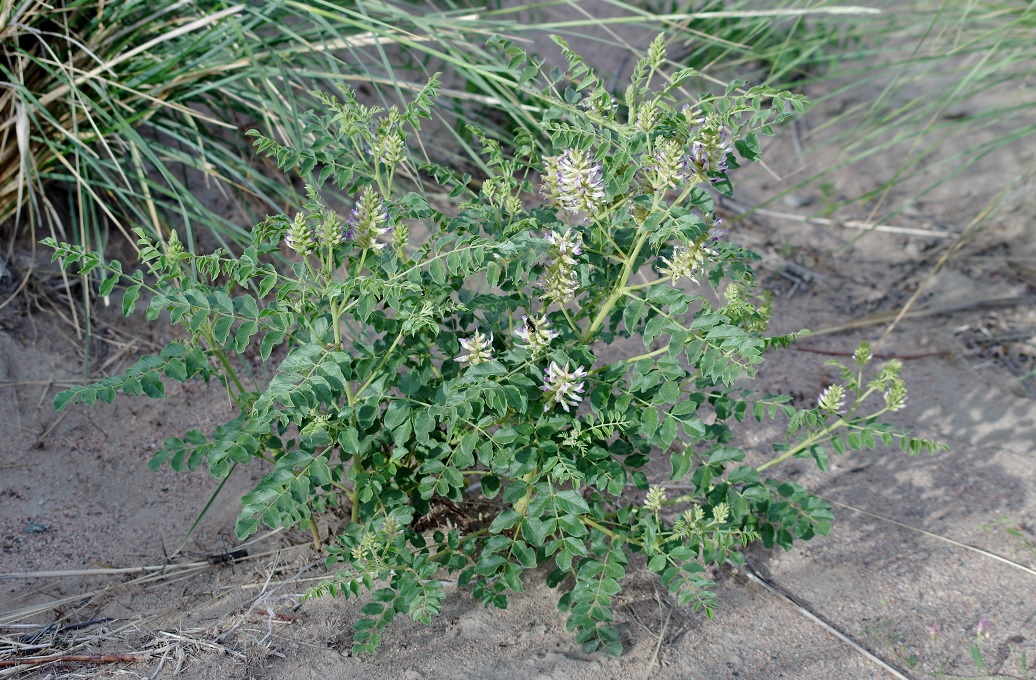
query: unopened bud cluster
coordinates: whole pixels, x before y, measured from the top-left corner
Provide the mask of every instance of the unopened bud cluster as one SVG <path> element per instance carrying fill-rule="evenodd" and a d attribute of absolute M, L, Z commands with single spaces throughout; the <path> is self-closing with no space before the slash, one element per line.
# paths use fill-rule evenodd
<path fill-rule="evenodd" d="M 661 116 L 661 112 L 655 100 L 645 101 L 636 111 L 635 126 L 639 131 L 647 133 L 652 132 L 659 121 Z"/>
<path fill-rule="evenodd" d="M 818 397 L 818 409 L 827 413 L 834 415 L 839 415 L 844 413 L 845 401 L 845 387 L 839 384 L 833 384 L 822 391 Z"/>
<path fill-rule="evenodd" d="M 385 248 L 385 244 L 377 241 L 378 237 L 391 231 L 388 221 L 388 215 L 381 199 L 373 188 L 369 184 L 364 190 L 347 220 L 348 227 L 346 234 L 346 238 L 354 238 L 359 248 L 366 250 L 373 250 Z"/>
<path fill-rule="evenodd" d="M 317 235 L 310 226 L 308 218 L 305 213 L 297 213 L 289 228 L 284 240 L 286 245 L 300 256 L 304 257 L 315 251 L 318 245 Z"/>
<path fill-rule="evenodd" d="M 877 386 L 882 390 L 886 406 L 891 411 L 898 411 L 906 406 L 907 390 L 905 383 L 899 375 L 902 368 L 902 362 L 894 359 L 887 363 L 879 373 L 876 379 Z"/>
<path fill-rule="evenodd" d="M 399 130 L 398 122 L 399 111 L 393 106 L 388 116 L 378 120 L 371 138 L 371 154 L 379 163 L 394 166 L 402 162 L 406 157 L 406 149 L 403 136 Z"/>
<path fill-rule="evenodd" d="M 547 235 L 546 239 L 550 245 L 548 256 L 550 263 L 547 267 L 542 282 L 543 296 L 546 301 L 563 304 L 573 299 L 578 289 L 578 277 L 575 268 L 578 262 L 576 258 L 583 253 L 582 248 L 581 235 L 577 232 L 568 231 L 564 233 L 552 232 Z"/>
<path fill-rule="evenodd" d="M 652 486 L 647 493 L 644 503 L 646 508 L 656 513 L 661 511 L 664 503 L 667 499 L 667 495 L 664 488 L 659 486 Z"/>
<path fill-rule="evenodd" d="M 301 212 L 296 214 L 284 238 L 285 245 L 302 257 L 331 248 L 354 238 L 360 247 L 366 249 L 378 249 L 386 247 L 376 241 L 377 237 L 393 230 L 388 225 L 388 215 L 381 200 L 373 189 L 369 186 L 364 190 L 344 226 L 336 211 L 321 206 L 315 202 L 307 207 L 312 211 L 308 214 Z"/>
<path fill-rule="evenodd" d="M 481 198 L 489 205 L 499 209 L 506 214 L 514 215 L 522 211 L 521 199 L 513 193 L 511 185 L 506 177 L 489 178 L 483 182 L 481 189 Z"/>
<path fill-rule="evenodd" d="M 651 188 L 657 191 L 676 187 L 686 179 L 686 172 L 687 160 L 681 145 L 674 140 L 661 140 L 657 145 L 651 156 L 651 161 L 645 170 Z"/>

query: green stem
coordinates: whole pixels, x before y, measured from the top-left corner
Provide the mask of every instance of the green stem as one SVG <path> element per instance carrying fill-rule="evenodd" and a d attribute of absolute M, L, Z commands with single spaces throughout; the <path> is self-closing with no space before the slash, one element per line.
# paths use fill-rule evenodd
<path fill-rule="evenodd" d="M 580 339 L 583 345 L 588 344 L 590 340 L 599 329 L 614 307 L 627 291 L 626 287 L 640 252 L 649 237 L 648 233 L 640 233 L 633 248 L 626 259 L 618 282 L 592 322 L 584 331 Z M 655 212 L 659 206 L 659 196 L 655 195 L 651 211 Z M 643 231 L 643 224 L 640 224 L 638 231 Z"/>
<path fill-rule="evenodd" d="M 381 370 L 394 350 L 398 345 L 403 336 L 403 332 L 400 331 L 385 354 L 377 367 L 371 374 L 367 380 L 356 393 L 354 398 L 359 397 L 380 374 Z"/>
<path fill-rule="evenodd" d="M 562 307 L 561 311 L 565 317 L 571 328 L 574 332 L 578 333 L 578 328 L 571 316 L 566 308 Z"/>
<path fill-rule="evenodd" d="M 626 287 L 625 292 L 628 293 L 647 288 L 660 284 L 670 282 L 674 278 L 671 276 L 666 277 L 647 282 Z"/>
<path fill-rule="evenodd" d="M 351 497 L 351 513 L 350 515 L 352 523 L 357 523 L 359 519 L 359 495 L 360 491 L 359 476 L 363 470 L 360 463 L 359 456 L 354 453 L 353 458 L 354 482 Z"/>
<path fill-rule="evenodd" d="M 533 488 L 531 485 L 539 471 L 537 467 L 522 477 L 521 480 L 529 486 L 524 496 L 515 503 L 514 509 L 520 516 L 525 517 L 533 494 Z"/>
<path fill-rule="evenodd" d="M 831 424 L 820 431 L 807 437 L 803 442 L 785 452 L 776 458 L 762 464 L 756 468 L 759 473 L 790 458 L 814 445 L 818 442 L 826 438 L 835 430 L 840 427 L 847 425 L 853 413 L 850 413 Z M 862 402 L 876 389 L 872 387 L 860 397 L 857 401 Z M 869 419 L 877 418 L 889 409 L 885 408 L 872 415 Z"/>
<path fill-rule="evenodd" d="M 660 354 L 668 352 L 669 348 L 669 344 L 647 353 L 626 359 L 622 362 L 631 365 L 641 360 L 650 359 Z"/>
<path fill-rule="evenodd" d="M 586 517 L 582 517 L 581 520 L 584 524 L 595 528 L 609 536 L 613 541 L 618 540 L 631 545 L 643 546 L 643 542 L 634 539 L 628 536 L 622 536 L 602 525 L 593 519 Z"/>
<path fill-rule="evenodd" d="M 341 312 L 337 302 L 331 301 L 330 306 L 334 331 L 334 336 L 335 348 L 340 352 L 343 348 L 340 322 Z"/>
<path fill-rule="evenodd" d="M 229 361 L 225 353 L 216 342 L 210 331 L 208 331 L 206 340 L 214 350 L 218 360 L 223 368 L 225 374 L 229 379 L 233 381 L 234 385 L 238 391 L 238 398 L 246 392 L 246 391 Z"/>
<path fill-rule="evenodd" d="M 646 238 L 646 234 L 638 241 L 624 267 L 618 283 L 604 303 L 593 321 L 584 331 L 580 338 L 582 344 L 589 344 L 589 340 L 593 337 L 617 303 L 625 295 L 625 288 L 632 270 L 632 263 L 636 258 Z"/>
<path fill-rule="evenodd" d="M 322 549 L 322 542 L 316 520 L 312 513 L 312 507 L 310 507 L 311 516 L 308 523 L 311 536 L 312 536 L 313 542 L 314 550 L 319 551 Z"/>

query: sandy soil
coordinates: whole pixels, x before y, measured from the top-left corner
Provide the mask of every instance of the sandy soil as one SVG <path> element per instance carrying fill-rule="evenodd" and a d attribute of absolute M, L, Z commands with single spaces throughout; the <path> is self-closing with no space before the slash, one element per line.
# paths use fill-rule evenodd
<path fill-rule="evenodd" d="M 717 570 L 720 609 L 713 622 L 675 606 L 652 576 L 634 563 L 616 612 L 623 636 L 624 656 L 584 655 L 567 634 L 552 591 L 533 573 L 507 611 L 487 610 L 453 587 L 440 616 L 428 627 L 401 618 L 387 632 L 382 650 L 374 657 L 351 657 L 351 622 L 365 601 L 301 600 L 301 594 L 326 572 L 302 532 L 267 536 L 246 546 L 248 558 L 227 564 L 239 496 L 263 473 L 257 465 L 237 472 L 177 558 L 168 560 L 219 484 L 204 473 L 149 472 L 146 463 L 163 438 L 194 428 L 210 430 L 232 411 L 217 385 L 170 386 L 169 399 L 129 400 L 54 414 L 49 405 L 59 386 L 81 379 L 81 344 L 53 310 L 62 306 L 42 274 L 32 290 L 0 313 L 0 661 L 15 647 L 47 646 L 66 654 L 135 656 L 96 665 L 68 662 L 26 670 L 0 666 L 0 676 L 55 677 L 313 678 L 849 678 L 981 676 L 970 647 L 976 644 L 992 677 L 1025 677 L 1021 659 L 1036 666 L 1036 381 L 1016 378 L 1033 369 L 1036 271 L 1008 264 L 1008 258 L 1036 257 L 1033 194 L 1022 189 L 970 238 L 873 233 L 852 243 L 857 231 L 758 214 L 731 224 L 733 237 L 764 255 L 760 278 L 776 295 L 773 332 L 815 328 L 821 332 L 769 360 L 757 379 L 759 390 L 788 392 L 805 404 L 813 400 L 831 374 L 822 364 L 869 338 L 879 354 L 902 357 L 911 397 L 900 421 L 950 444 L 950 452 L 914 460 L 897 451 L 866 452 L 835 460 L 827 474 L 802 464 L 777 471 L 834 502 L 837 519 L 831 535 L 798 545 L 789 553 L 752 549 L 747 571 Z M 1015 147 L 895 217 L 895 225 L 959 235 L 1011 174 L 1033 166 L 1033 152 Z M 101 308 L 92 365 L 112 371 L 162 344 L 162 332 Z M 803 167 L 787 129 L 763 151 L 773 173 L 754 168 L 734 177 L 740 203 L 749 205 L 793 186 Z M 874 158 L 832 178 L 836 191 L 855 190 L 886 177 L 891 160 Z M 818 109 L 798 129 L 810 166 L 833 160 L 809 131 L 832 112 Z M 816 213 L 823 196 L 808 188 L 769 208 L 802 216 Z M 780 426 L 749 426 L 740 444 L 761 458 Z M 889 320 L 921 286 L 915 311 L 879 342 Z M 163 570 L 64 576 L 59 571 L 127 569 L 163 565 Z M 937 262 L 954 244 L 959 244 L 933 279 L 928 278 Z M 659 461 L 654 479 L 666 480 L 666 465 Z M 863 211 L 838 218 L 863 219 Z"/>

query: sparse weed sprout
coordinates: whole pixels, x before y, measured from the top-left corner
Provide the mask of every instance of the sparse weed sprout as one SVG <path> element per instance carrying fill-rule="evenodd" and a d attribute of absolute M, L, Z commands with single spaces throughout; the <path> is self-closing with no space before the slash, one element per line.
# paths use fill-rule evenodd
<path fill-rule="evenodd" d="M 622 652 L 611 610 L 632 553 L 640 553 L 680 604 L 714 611 L 708 565 L 742 560 L 739 550 L 753 541 L 782 546 L 829 531 L 830 508 L 801 486 L 761 477 L 759 472 L 794 455 L 826 464 L 825 441 L 838 452 L 900 441 L 911 453 L 938 448 L 876 421 L 877 415 L 903 406 L 906 392 L 894 363 L 865 383 L 869 350 L 860 349 L 857 366 L 807 410 L 794 410 L 786 397 L 754 397 L 733 383 L 753 377 L 766 349 L 785 346 L 793 337 L 764 337 L 769 300 L 755 291 L 751 253 L 723 239 L 710 191 L 731 192 L 727 171 L 758 157 L 757 134 L 807 104 L 801 96 L 735 83 L 726 94 L 674 109 L 672 92 L 694 72 L 677 71 L 657 93 L 650 88 L 664 61 L 660 39 L 638 67 L 621 103 L 614 100 L 593 72 L 559 40 L 571 67 L 537 92 L 529 86 L 537 71 L 511 43 L 496 42 L 512 58 L 514 85 L 542 101 L 543 152 L 530 134 L 519 137 L 510 156 L 480 132 L 490 173 L 478 187 L 444 167 L 414 164 L 408 151 L 437 91 L 436 78 L 404 109 L 368 109 L 347 93 L 322 98 L 325 114 L 313 118 L 310 147 L 290 150 L 260 135 L 257 148 L 312 179 L 303 211 L 259 223 L 244 254 L 189 255 L 174 239 L 160 245 L 139 231 L 144 270 L 129 275 L 82 248 L 49 242 L 64 263 L 107 268 L 102 295 L 124 281 L 123 311 L 129 315 L 142 289 L 149 290 L 148 319 L 167 312 L 188 338 L 134 364 L 124 375 L 60 393 L 55 406 L 113 400 L 117 391 L 163 397 L 163 379 L 218 378 L 241 408 L 238 416 L 207 435 L 195 430 L 166 441 L 151 463 L 183 470 L 206 465 L 217 478 L 259 458 L 271 469 L 244 499 L 238 537 L 269 527 L 307 527 L 321 545 L 314 516 L 336 507 L 346 511 L 344 525 L 327 546 L 332 577 L 312 592 L 349 596 L 374 591 L 355 627 L 355 651 L 373 651 L 396 613 L 428 623 L 445 598 L 438 572 L 451 572 L 485 604 L 506 608 L 509 593 L 522 591 L 522 572 L 552 563 L 547 582 L 565 591 L 559 603 L 583 649 Z M 753 468 L 731 440 L 730 422 L 782 414 L 790 419 L 788 441 L 776 445 L 776 457 Z M 419 176 L 434 177 L 465 202 L 452 217 L 402 185 Z M 271 383 L 250 391 L 235 368 L 257 340 L 260 359 L 281 358 Z M 324 202 L 320 188 L 328 179 L 345 192 L 354 206 L 344 220 Z M 646 467 L 667 455 L 676 493 Z M 283 272 L 270 263 L 287 248 L 296 261 Z M 436 508 L 466 509 L 477 510 L 438 522 Z M 855 415 L 872 394 L 884 396 L 867 415 Z M 408 236 L 418 225 L 431 233 L 421 244 Z"/>

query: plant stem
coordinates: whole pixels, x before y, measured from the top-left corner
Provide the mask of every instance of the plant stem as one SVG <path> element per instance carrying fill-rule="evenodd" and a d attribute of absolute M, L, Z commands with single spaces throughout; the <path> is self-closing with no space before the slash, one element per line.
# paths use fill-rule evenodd
<path fill-rule="evenodd" d="M 315 517 L 312 514 L 312 507 L 310 507 L 311 516 L 308 523 L 311 535 L 313 539 L 313 545 L 315 550 L 320 551 L 322 548 L 322 540 L 319 533 L 319 529 L 317 525 Z"/>
<path fill-rule="evenodd" d="M 625 288 L 631 274 L 633 265 L 648 235 L 642 234 L 638 240 L 624 266 L 619 280 L 612 292 L 606 300 L 590 325 L 586 328 L 581 336 L 580 340 L 584 345 L 588 343 L 603 323 L 619 300 L 623 297 L 626 292 Z"/>
<path fill-rule="evenodd" d="M 755 469 L 759 472 L 778 464 L 813 446 L 819 441 L 825 438 L 836 429 L 847 424 L 852 415 L 852 411 L 850 413 L 831 424 L 820 431 L 811 435 L 799 444 L 785 452 L 776 458 L 760 465 Z M 864 401 L 871 393 L 875 391 L 875 388 L 869 388 L 862 396 L 857 399 L 858 403 Z M 869 417 L 868 420 L 876 418 L 886 412 L 889 409 L 885 408 Z"/>
<path fill-rule="evenodd" d="M 626 359 L 622 362 L 631 365 L 639 361 L 652 358 L 669 350 L 669 344 L 647 353 Z"/>
<path fill-rule="evenodd" d="M 514 506 L 515 511 L 521 516 L 525 518 L 533 493 L 533 488 L 530 483 L 536 478 L 539 471 L 537 467 L 522 477 L 521 480 L 529 486 L 525 494 Z"/>
<path fill-rule="evenodd" d="M 607 528 L 596 521 L 587 517 L 582 517 L 581 520 L 584 524 L 595 528 L 609 536 L 613 541 L 617 540 L 630 545 L 643 546 L 643 542 L 634 539 L 627 535 L 621 536 L 617 533 Z"/>
<path fill-rule="evenodd" d="M 367 381 L 357 391 L 354 398 L 359 397 L 380 374 L 382 369 L 395 348 L 396 348 L 403 336 L 403 331 L 401 330 L 397 335 L 388 349 L 377 367 L 371 374 Z"/>
<path fill-rule="evenodd" d="M 334 332 L 334 338 L 335 346 L 338 351 L 342 351 L 343 347 L 340 323 L 341 311 L 337 303 L 331 300 L 330 307 Z"/>
<path fill-rule="evenodd" d="M 650 235 L 643 230 L 643 223 L 638 228 L 639 233 L 635 244 L 626 258 L 619 280 L 609 296 L 590 325 L 585 329 L 580 339 L 583 344 L 587 344 L 603 323 L 619 300 L 626 294 L 628 282 L 640 252 Z M 657 192 L 653 200 L 653 204 L 650 212 L 653 213 L 659 209 L 660 198 Z"/>
<path fill-rule="evenodd" d="M 238 391 L 238 396 L 243 395 L 246 391 L 237 376 L 235 371 L 230 363 L 221 347 L 215 340 L 210 330 L 207 334 L 206 340 L 215 351 L 217 358 L 224 370 L 224 372 L 233 382 Z"/>
<path fill-rule="evenodd" d="M 359 493 L 360 491 L 359 476 L 362 471 L 362 467 L 358 455 L 354 453 L 353 456 L 354 483 L 351 495 L 351 504 L 350 517 L 352 523 L 357 523 L 359 518 Z"/>
<path fill-rule="evenodd" d="M 627 293 L 651 287 L 660 284 L 669 282 L 673 280 L 673 276 L 669 276 L 644 283 L 628 286 L 626 287 L 624 292 Z"/>

